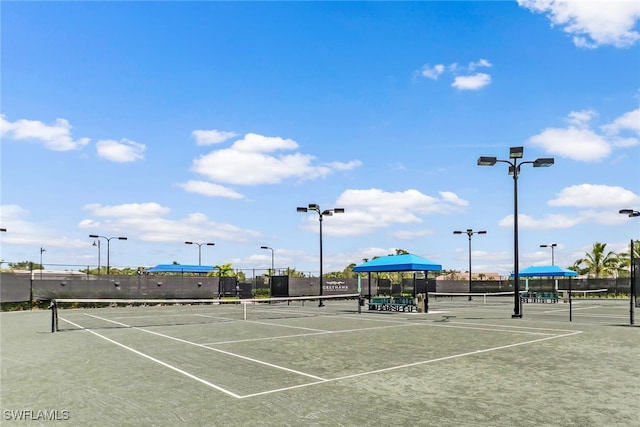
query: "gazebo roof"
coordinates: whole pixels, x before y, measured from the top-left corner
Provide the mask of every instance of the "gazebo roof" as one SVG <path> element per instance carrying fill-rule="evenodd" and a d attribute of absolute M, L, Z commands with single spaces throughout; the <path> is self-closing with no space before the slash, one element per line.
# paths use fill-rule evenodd
<path fill-rule="evenodd" d="M 353 272 L 390 272 L 413 271 L 438 271 L 442 270 L 442 266 L 424 258 L 411 254 L 404 254 L 400 255 L 391 255 L 376 258 L 362 264 L 358 265 L 353 268 Z"/>
<path fill-rule="evenodd" d="M 518 272 L 521 277 L 572 277 L 577 276 L 577 273 L 574 271 L 566 269 L 553 265 L 549 266 L 531 266 Z M 510 276 L 513 277 L 513 272 Z"/>

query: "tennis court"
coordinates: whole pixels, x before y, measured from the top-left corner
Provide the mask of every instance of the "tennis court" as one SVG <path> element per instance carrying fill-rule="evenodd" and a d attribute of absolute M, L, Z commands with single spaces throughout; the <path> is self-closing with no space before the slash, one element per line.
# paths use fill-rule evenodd
<path fill-rule="evenodd" d="M 569 323 L 568 304 L 528 304 L 523 307 L 524 319 L 510 319 L 512 298 L 460 298 L 431 298 L 429 313 L 360 311 L 355 300 L 327 301 L 324 308 L 312 303 L 276 303 L 247 308 L 236 304 L 119 306 L 98 308 L 58 309 L 60 332 L 51 333 L 51 311 L 2 313 L 2 425 L 72 425 L 120 426 L 143 425 L 236 426 L 243 425 L 303 426 L 423 425 L 428 426 L 627 426 L 640 424 L 640 328 L 628 326 L 629 304 L 623 300 L 575 301 L 572 305 L 573 321 Z"/>

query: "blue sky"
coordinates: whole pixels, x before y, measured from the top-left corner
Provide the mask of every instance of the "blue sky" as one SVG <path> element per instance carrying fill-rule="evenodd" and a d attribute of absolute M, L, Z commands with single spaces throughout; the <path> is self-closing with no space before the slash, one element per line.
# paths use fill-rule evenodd
<path fill-rule="evenodd" d="M 524 146 L 526 161 L 553 156 L 556 164 L 547 169 L 523 165 L 519 179 L 520 268 L 551 263 L 551 252 L 539 245 L 557 243 L 555 263 L 566 268 L 600 241 L 616 252 L 625 250 L 631 238 L 639 238 L 640 221 L 618 214 L 620 208 L 640 209 L 640 3 L 635 2 L 518 1 L 482 2 L 2 2 L 1 159 L 1 257 L 4 262 L 39 261 L 41 247 L 44 266 L 96 266 L 98 253 L 89 234 L 128 237 L 127 241 L 110 241 L 111 266 L 150 266 L 162 263 L 198 264 L 198 248 L 183 242 L 215 242 L 215 247 L 202 247 L 202 264 L 262 269 L 270 267 L 271 253 L 259 246 L 273 247 L 276 267 L 318 273 L 318 214 L 296 212 L 296 207 L 316 203 L 324 210 L 339 207 L 347 211 L 323 220 L 324 272 L 341 270 L 349 264 L 403 249 L 442 264 L 444 269 L 467 270 L 468 236 L 453 235 L 453 230 L 487 230 L 472 239 L 473 270 L 508 274 L 513 268 L 513 181 L 502 162 L 491 168 L 476 166 L 479 155 L 508 159 L 510 146 Z M 105 265 L 106 249 L 103 241 L 101 265 Z"/>

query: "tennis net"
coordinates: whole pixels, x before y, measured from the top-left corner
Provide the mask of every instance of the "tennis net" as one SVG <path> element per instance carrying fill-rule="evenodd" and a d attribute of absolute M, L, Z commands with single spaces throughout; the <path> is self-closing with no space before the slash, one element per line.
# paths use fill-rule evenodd
<path fill-rule="evenodd" d="M 506 304 L 513 302 L 514 295 L 514 291 L 506 292 L 480 293 L 439 292 L 429 292 L 430 303 L 444 303 L 450 305 L 454 304 L 462 306 L 481 305 Z"/>
<path fill-rule="evenodd" d="M 51 313 L 51 332 L 78 329 L 127 328 L 158 326 L 191 325 L 224 322 L 313 317 L 360 313 L 361 306 L 359 293 L 338 295 L 244 299 L 73 299 L 69 298 L 52 300 L 50 305 Z"/>

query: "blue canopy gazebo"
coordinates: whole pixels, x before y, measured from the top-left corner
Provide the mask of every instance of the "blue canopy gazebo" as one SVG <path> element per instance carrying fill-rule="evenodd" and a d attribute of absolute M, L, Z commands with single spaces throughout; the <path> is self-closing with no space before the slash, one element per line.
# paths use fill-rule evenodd
<path fill-rule="evenodd" d="M 531 266 L 519 272 L 519 277 L 573 277 L 577 276 L 577 272 L 559 267 L 554 265 L 549 266 Z"/>
<path fill-rule="evenodd" d="M 554 265 L 548 265 L 544 266 L 531 266 L 519 272 L 519 277 L 526 277 L 525 290 L 528 291 L 529 289 L 528 277 L 573 277 L 577 276 L 577 272 L 568 269 L 564 269 L 558 266 Z M 558 292 L 557 285 L 557 280 L 556 278 L 555 287 L 555 291 Z M 513 272 L 510 276 L 513 277 Z"/>
<path fill-rule="evenodd" d="M 354 267 L 353 271 L 359 273 L 369 273 L 368 284 L 369 286 L 368 295 L 369 301 L 371 298 L 371 273 L 374 272 L 425 272 L 425 276 L 430 271 L 442 271 L 442 265 L 431 261 L 413 254 L 402 254 L 400 255 L 389 255 L 376 258 Z M 428 289 L 425 293 L 425 300 L 426 304 L 425 311 L 428 310 Z M 414 278 L 414 295 L 415 293 L 415 276 Z"/>

